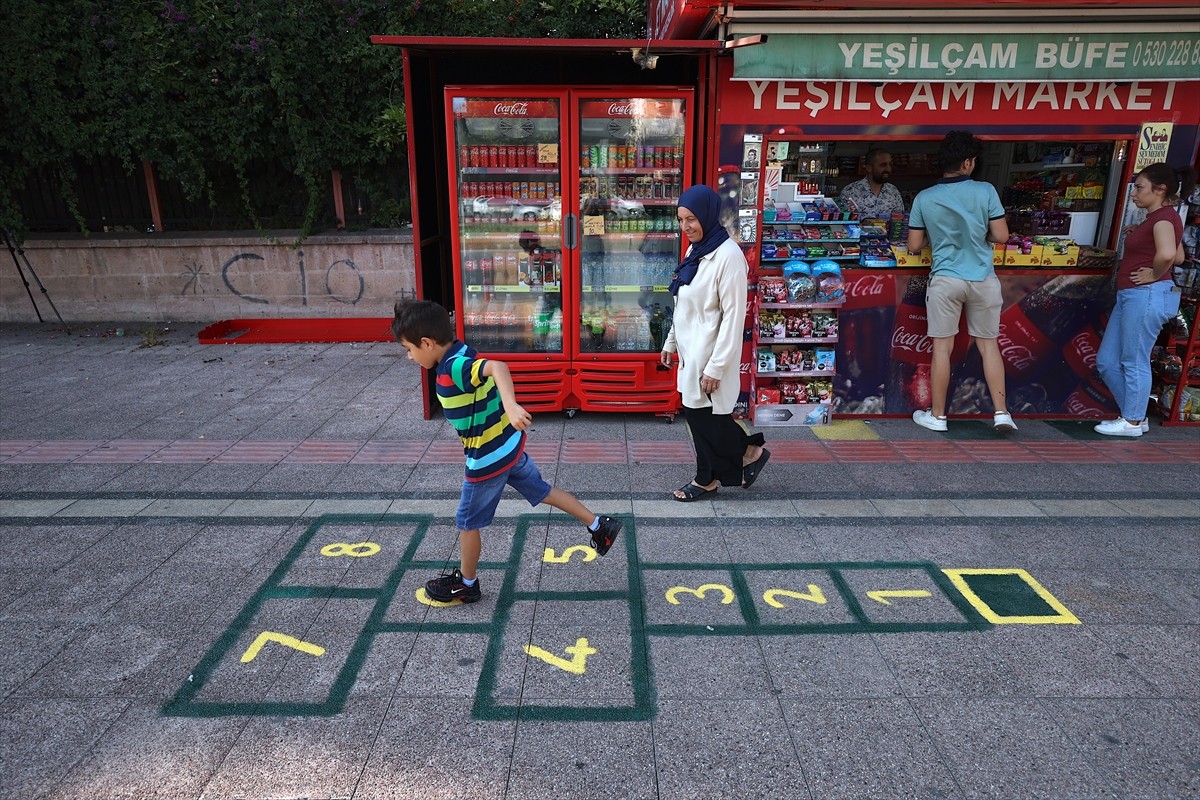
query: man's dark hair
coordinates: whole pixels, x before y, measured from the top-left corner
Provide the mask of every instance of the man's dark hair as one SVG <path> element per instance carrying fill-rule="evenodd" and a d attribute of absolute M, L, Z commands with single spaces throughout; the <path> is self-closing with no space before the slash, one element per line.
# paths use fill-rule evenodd
<path fill-rule="evenodd" d="M 430 301 L 416 300 L 396 302 L 394 310 L 395 318 L 392 324 L 392 331 L 397 341 L 405 341 L 411 344 L 419 344 L 422 338 L 428 338 L 439 344 L 448 344 L 454 341 L 455 335 L 453 324 L 446 310 L 438 304 Z"/>
<path fill-rule="evenodd" d="M 873 166 L 877 158 L 882 155 L 891 155 L 891 151 L 881 147 L 872 147 L 866 151 L 864 158 L 864 163 L 869 166 Z"/>
<path fill-rule="evenodd" d="M 947 133 L 940 144 L 938 152 L 938 160 L 943 172 L 957 171 L 965 160 L 972 158 L 978 158 L 983 148 L 982 142 L 966 130 L 952 130 Z"/>

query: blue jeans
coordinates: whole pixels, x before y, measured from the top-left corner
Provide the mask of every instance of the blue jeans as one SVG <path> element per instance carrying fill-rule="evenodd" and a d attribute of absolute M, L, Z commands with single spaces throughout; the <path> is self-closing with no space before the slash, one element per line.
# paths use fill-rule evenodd
<path fill-rule="evenodd" d="M 1100 376 L 1115 398 L 1122 417 L 1128 420 L 1140 420 L 1145 417 L 1151 388 L 1150 353 L 1164 324 L 1178 312 L 1181 295 L 1173 290 L 1172 280 L 1117 291 L 1116 303 L 1108 321 L 1097 356 L 1097 366 Z"/>

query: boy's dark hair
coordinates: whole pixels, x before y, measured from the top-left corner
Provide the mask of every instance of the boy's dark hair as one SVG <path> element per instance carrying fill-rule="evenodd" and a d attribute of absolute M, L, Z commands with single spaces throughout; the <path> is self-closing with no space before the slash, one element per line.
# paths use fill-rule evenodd
<path fill-rule="evenodd" d="M 1140 171 L 1135 178 L 1139 175 L 1144 177 L 1154 186 L 1165 185 L 1167 205 L 1175 205 L 1182 199 L 1190 196 L 1196 184 L 1196 172 L 1189 167 L 1175 168 L 1162 162 L 1149 165 Z"/>
<path fill-rule="evenodd" d="M 938 160 L 943 172 L 957 171 L 965 160 L 972 158 L 978 158 L 983 148 L 982 142 L 966 130 L 950 130 L 945 136 L 940 144 L 938 152 Z"/>
<path fill-rule="evenodd" d="M 395 318 L 392 324 L 392 331 L 397 341 L 405 341 L 411 344 L 419 344 L 422 338 L 428 338 L 440 345 L 454 342 L 455 336 L 453 324 L 447 311 L 437 303 L 420 300 L 397 301 L 394 308 Z"/>

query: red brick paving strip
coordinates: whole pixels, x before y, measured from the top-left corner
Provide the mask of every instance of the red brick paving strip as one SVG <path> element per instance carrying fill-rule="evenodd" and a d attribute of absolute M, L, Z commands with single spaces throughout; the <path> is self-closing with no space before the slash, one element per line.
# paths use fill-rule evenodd
<path fill-rule="evenodd" d="M 101 442 L 91 441 L 63 440 L 61 441 L 46 441 L 40 442 L 8 459 L 4 463 L 48 463 L 59 464 L 71 462 L 96 448 Z"/>
<path fill-rule="evenodd" d="M 145 461 L 149 463 L 182 463 L 186 464 L 210 462 L 235 443 L 230 441 L 197 441 L 189 440 L 173 442 L 160 450 Z"/>
<path fill-rule="evenodd" d="M 172 443 L 166 440 L 157 441 L 151 440 L 114 440 L 102 444 L 76 459 L 73 463 L 77 464 L 98 463 L 114 464 L 129 463 L 140 463 Z"/>
<path fill-rule="evenodd" d="M 293 450 L 284 457 L 283 463 L 324 464 L 349 464 L 364 446 L 362 442 L 309 441 L 301 441 Z"/>
<path fill-rule="evenodd" d="M 429 445 L 425 442 L 417 441 L 408 441 L 404 442 L 366 442 L 352 460 L 351 464 L 418 464 Z"/>

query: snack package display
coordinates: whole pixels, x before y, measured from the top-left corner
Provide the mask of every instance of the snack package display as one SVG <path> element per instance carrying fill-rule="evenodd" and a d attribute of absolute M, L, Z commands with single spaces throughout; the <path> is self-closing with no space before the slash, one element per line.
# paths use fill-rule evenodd
<path fill-rule="evenodd" d="M 817 302 L 832 303 L 841 301 L 844 296 L 844 281 L 840 266 L 837 262 L 830 260 L 821 260 L 812 265 L 812 270 L 817 287 L 816 296 Z"/>
<path fill-rule="evenodd" d="M 783 268 L 787 297 L 786 302 L 793 303 L 811 302 L 817 293 L 817 286 L 813 279 L 810 265 L 804 261 L 793 260 L 785 263 Z"/>
<path fill-rule="evenodd" d="M 762 303 L 770 303 L 774 304 L 787 302 L 787 293 L 786 282 L 783 278 L 775 277 L 763 277 L 759 279 L 759 295 Z"/>
<path fill-rule="evenodd" d="M 832 371 L 836 369 L 835 364 L 835 354 L 836 350 L 832 348 L 819 347 L 815 349 L 815 369 L 819 371 L 827 370 Z"/>

